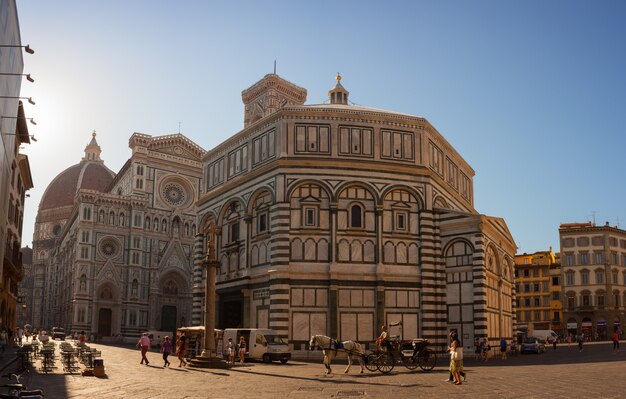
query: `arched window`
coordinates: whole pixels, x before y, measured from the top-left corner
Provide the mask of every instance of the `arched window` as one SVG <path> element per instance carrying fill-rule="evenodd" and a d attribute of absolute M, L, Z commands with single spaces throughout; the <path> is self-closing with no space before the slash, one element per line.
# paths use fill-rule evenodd
<path fill-rule="evenodd" d="M 146 217 L 145 222 L 145 229 L 149 231 L 150 229 L 150 221 L 151 221 L 150 217 Z"/>
<path fill-rule="evenodd" d="M 158 232 L 159 230 L 159 221 L 155 216 L 154 221 L 154 231 Z"/>
<path fill-rule="evenodd" d="M 167 232 L 167 223 L 166 219 L 163 219 L 162 222 L 162 232 Z"/>
<path fill-rule="evenodd" d="M 125 217 L 124 213 L 120 213 L 119 220 L 119 225 L 123 227 L 125 226 Z"/>
<path fill-rule="evenodd" d="M 82 274 L 80 278 L 79 287 L 80 292 L 86 292 L 87 288 L 87 279 L 85 274 Z"/>
<path fill-rule="evenodd" d="M 108 221 L 109 224 L 114 225 L 115 223 L 115 215 L 113 211 L 110 211 Z"/>
<path fill-rule="evenodd" d="M 187 223 L 185 223 L 184 228 L 184 234 L 185 236 L 189 236 L 189 224 Z"/>
<path fill-rule="evenodd" d="M 571 292 L 571 291 L 566 294 L 567 300 L 567 309 L 573 312 L 576 306 L 576 296 L 575 292 Z"/>
<path fill-rule="evenodd" d="M 362 209 L 360 205 L 352 205 L 350 209 L 350 227 L 355 228 L 362 228 L 363 226 L 362 215 Z"/>
<path fill-rule="evenodd" d="M 100 210 L 99 213 L 98 222 L 100 223 L 104 223 L 105 221 L 105 214 L 104 210 Z"/>
<path fill-rule="evenodd" d="M 131 290 L 131 296 L 136 297 L 138 294 L 138 281 L 139 280 L 135 279 L 132 281 Z"/>
<path fill-rule="evenodd" d="M 466 242 L 461 240 L 449 245 L 446 251 L 445 256 L 446 267 L 451 268 L 449 267 L 471 266 L 473 263 L 473 250 L 471 246 Z"/>

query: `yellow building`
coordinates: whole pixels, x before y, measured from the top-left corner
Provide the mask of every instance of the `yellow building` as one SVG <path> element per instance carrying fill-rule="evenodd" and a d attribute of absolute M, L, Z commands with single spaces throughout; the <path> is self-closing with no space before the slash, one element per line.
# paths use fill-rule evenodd
<path fill-rule="evenodd" d="M 515 255 L 515 280 L 517 296 L 516 302 L 517 330 L 532 335 L 535 330 L 545 330 L 552 329 L 560 335 L 562 314 L 562 306 L 560 300 L 560 265 L 556 262 L 556 257 L 551 248 L 547 251 L 541 251 L 530 254 Z"/>
<path fill-rule="evenodd" d="M 549 266 L 550 282 L 550 293 L 551 297 L 550 302 L 550 311 L 552 316 L 550 329 L 554 330 L 559 336 L 566 337 L 566 329 L 565 322 L 563 318 L 562 286 L 561 275 L 561 268 L 560 253 L 555 253 L 555 262 Z"/>

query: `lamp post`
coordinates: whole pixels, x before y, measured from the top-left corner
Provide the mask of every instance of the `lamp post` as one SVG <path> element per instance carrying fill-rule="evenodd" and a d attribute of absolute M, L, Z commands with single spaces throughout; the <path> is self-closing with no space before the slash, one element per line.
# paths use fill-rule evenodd
<path fill-rule="evenodd" d="M 7 99 L 25 99 L 32 105 L 36 105 L 35 103 L 32 99 L 32 97 L 27 97 L 9 96 L 0 96 L 0 98 Z"/>
<path fill-rule="evenodd" d="M 14 73 L 0 73 L 0 75 L 5 76 L 25 76 L 28 81 L 32 83 L 34 83 L 34 79 L 32 78 L 30 74 Z"/>
<path fill-rule="evenodd" d="M 215 341 L 214 336 L 215 322 L 216 284 L 216 269 L 219 263 L 216 259 L 215 248 L 215 236 L 220 233 L 221 229 L 211 224 L 205 229 L 203 235 L 206 237 L 208 231 L 207 244 L 207 251 L 203 259 L 202 264 L 206 268 L 204 324 L 205 331 L 204 336 L 204 347 L 201 355 L 190 361 L 191 365 L 195 367 L 208 368 L 227 368 L 228 364 L 224 361 L 215 355 Z"/>
<path fill-rule="evenodd" d="M 34 119 L 29 117 L 29 118 L 17 116 L 0 116 L 0 120 L 3 119 L 20 119 L 29 120 L 31 124 L 36 125 L 38 124 L 34 121 Z"/>
<path fill-rule="evenodd" d="M 25 52 L 29 53 L 30 54 L 34 54 L 34 50 L 28 45 L 24 46 L 20 45 L 0 45 L 0 47 L 9 48 L 24 48 Z"/>

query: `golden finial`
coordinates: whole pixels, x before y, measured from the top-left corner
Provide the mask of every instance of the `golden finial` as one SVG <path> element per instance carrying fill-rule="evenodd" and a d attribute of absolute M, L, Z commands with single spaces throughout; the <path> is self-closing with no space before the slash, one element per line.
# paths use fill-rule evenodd
<path fill-rule="evenodd" d="M 339 73 L 338 71 L 336 78 L 337 83 L 338 82 L 341 81 L 342 78 L 340 74 Z"/>
<path fill-rule="evenodd" d="M 92 137 L 95 138 L 96 136 L 96 132 L 94 129 L 92 132 Z"/>

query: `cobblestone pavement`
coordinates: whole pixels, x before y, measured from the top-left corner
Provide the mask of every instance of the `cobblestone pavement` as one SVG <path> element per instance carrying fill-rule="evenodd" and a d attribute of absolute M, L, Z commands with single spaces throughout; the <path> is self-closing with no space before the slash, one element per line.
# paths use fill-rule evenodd
<path fill-rule="evenodd" d="M 459 387 L 443 381 L 448 377 L 447 366 L 448 360 L 443 354 L 432 372 L 410 371 L 399 365 L 388 375 L 368 372 L 359 375 L 359 367 L 354 365 L 349 374 L 342 374 L 346 364 L 333 364 L 333 374 L 325 375 L 321 361 L 308 362 L 290 361 L 287 365 L 278 364 L 249 363 L 225 370 L 179 368 L 177 358 L 170 359 L 173 367 L 164 370 L 160 353 L 149 352 L 150 366 L 140 365 L 140 352 L 134 348 L 100 344 L 92 345 L 102 351 L 106 372 L 106 377 L 87 377 L 63 374 L 61 366 L 49 375 L 33 370 L 26 379 L 29 388 L 44 388 L 47 398 L 223 398 L 361 398 L 445 398 L 450 396 L 468 398 L 623 398 L 626 390 L 626 350 L 614 355 L 608 343 L 597 344 L 586 344 L 582 353 L 574 346 L 560 345 L 555 352 L 551 347 L 546 354 L 513 356 L 507 360 L 491 359 L 485 363 L 466 358 L 467 381 Z M 39 369 L 39 361 L 34 365 Z"/>

